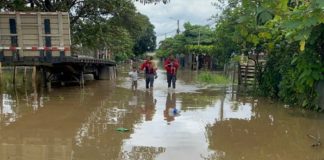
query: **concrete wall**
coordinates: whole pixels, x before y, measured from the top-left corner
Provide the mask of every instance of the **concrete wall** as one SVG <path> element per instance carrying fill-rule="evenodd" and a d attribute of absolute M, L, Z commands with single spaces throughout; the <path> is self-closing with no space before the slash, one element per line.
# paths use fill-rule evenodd
<path fill-rule="evenodd" d="M 116 67 L 114 66 L 106 66 L 102 67 L 99 71 L 99 80 L 111 80 L 116 78 Z"/>

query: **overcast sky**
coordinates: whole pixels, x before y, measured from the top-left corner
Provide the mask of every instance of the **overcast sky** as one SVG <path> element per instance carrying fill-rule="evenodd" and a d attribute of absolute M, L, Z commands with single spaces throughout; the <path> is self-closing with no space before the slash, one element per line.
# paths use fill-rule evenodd
<path fill-rule="evenodd" d="M 180 21 L 180 31 L 183 31 L 183 23 L 188 22 L 194 24 L 205 25 L 213 23 L 210 19 L 212 15 L 216 15 L 217 11 L 216 7 L 211 4 L 214 2 L 217 0 L 172 0 L 167 4 L 160 3 L 155 5 L 153 4 L 147 4 L 145 5 L 138 2 L 134 2 L 139 12 L 146 15 L 150 18 L 151 23 L 155 26 L 155 30 L 157 37 L 158 42 L 165 38 L 166 33 L 168 38 L 172 36 L 176 33 L 177 25 L 177 19 L 181 20 Z"/>

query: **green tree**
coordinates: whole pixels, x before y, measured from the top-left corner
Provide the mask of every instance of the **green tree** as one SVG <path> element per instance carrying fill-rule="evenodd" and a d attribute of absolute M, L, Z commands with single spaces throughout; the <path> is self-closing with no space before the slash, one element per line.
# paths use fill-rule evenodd
<path fill-rule="evenodd" d="M 316 110 L 322 110 L 316 104 L 316 94 L 315 89 L 316 85 L 319 81 L 324 79 L 323 60 L 323 34 L 324 11 L 323 13 L 324 3 L 322 0 L 284 0 L 266 1 L 260 0 L 253 1 L 245 0 L 231 0 L 227 6 L 223 8 L 223 13 L 215 17 L 217 21 L 216 30 L 217 39 L 222 40 L 217 42 L 216 49 L 227 53 L 231 47 L 240 53 L 248 54 L 252 50 L 256 50 L 257 53 L 264 52 L 268 54 L 265 70 L 258 78 L 261 91 L 267 96 L 277 97 L 287 103 L 298 105 Z M 224 2 L 219 0 L 218 6 Z"/>
<path fill-rule="evenodd" d="M 135 1 L 139 1 L 144 4 L 148 4 L 155 3 L 153 4 L 161 3 L 161 2 L 165 4 L 170 2 L 170 0 L 137 0 Z"/>
<path fill-rule="evenodd" d="M 137 55 L 141 55 L 149 51 L 154 51 L 156 47 L 156 38 L 154 30 L 154 27 L 150 22 L 148 17 L 140 13 L 136 12 L 137 13 L 131 12 L 126 12 L 117 17 L 112 18 L 111 21 L 117 25 L 125 27 L 129 32 L 135 44 L 133 50 L 136 56 Z"/>
<path fill-rule="evenodd" d="M 188 22 L 184 24 L 184 28 L 185 28 L 184 32 L 174 36 L 175 37 L 168 38 L 160 42 L 160 44 L 158 54 L 159 56 L 164 57 L 168 55 L 169 53 L 178 54 L 182 54 L 180 53 L 188 54 L 190 50 L 191 51 L 196 51 L 200 50 L 190 49 L 188 50 L 188 46 L 201 45 L 202 47 L 199 48 L 207 48 L 203 46 L 208 46 L 209 46 L 213 44 L 214 40 L 213 32 L 211 28 L 208 26 L 192 25 L 192 24 Z M 189 47 L 189 48 L 193 48 L 194 47 Z"/>
<path fill-rule="evenodd" d="M 155 50 L 156 48 L 156 38 L 155 34 L 154 27 L 153 25 L 149 25 L 145 32 L 136 40 L 136 43 L 133 49 L 135 55 L 141 55 L 145 53 L 146 52 L 151 52 Z"/>

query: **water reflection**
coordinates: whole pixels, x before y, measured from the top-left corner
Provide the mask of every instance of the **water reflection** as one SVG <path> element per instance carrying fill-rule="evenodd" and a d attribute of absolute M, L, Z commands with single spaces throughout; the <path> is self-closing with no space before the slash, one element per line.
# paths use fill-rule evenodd
<path fill-rule="evenodd" d="M 128 105 L 131 106 L 136 107 L 138 104 L 138 94 L 137 96 L 138 92 L 139 91 L 133 91 L 132 90 L 133 94 L 129 100 Z"/>
<path fill-rule="evenodd" d="M 179 112 L 177 108 L 176 107 L 176 93 L 174 92 L 168 92 L 165 107 L 166 105 L 164 112 L 164 117 L 166 121 L 167 121 L 169 125 L 170 123 L 170 122 L 174 121 L 175 117 L 175 116 L 179 115 Z"/>
<path fill-rule="evenodd" d="M 144 146 L 135 146 L 131 148 L 131 151 L 123 151 L 120 156 L 119 159 L 123 159 L 128 160 L 128 159 L 135 160 L 155 160 L 158 155 L 165 152 L 166 149 L 164 147 L 160 147 Z"/>
<path fill-rule="evenodd" d="M 38 97 L 34 99 L 32 94 L 24 94 L 30 96 L 24 97 L 27 99 L 19 98 L 24 96 L 17 94 L 18 100 L 12 100 L 12 96 L 8 96 L 7 94 L 3 94 L 3 102 L 9 102 L 2 106 L 3 110 L 11 111 L 6 113 L 2 112 L 1 116 L 7 116 L 11 119 L 10 123 L 2 123 L 1 126 L 2 126 L 0 134 L 0 159 L 33 159 L 37 160 L 44 159 L 49 159 L 49 158 L 66 160 L 71 157 L 72 149 L 72 139 L 60 135 L 62 135 L 60 130 L 61 126 L 56 125 L 55 123 L 47 125 L 49 119 L 47 119 L 48 113 L 40 108 L 39 105 L 35 108 L 33 104 L 40 104 L 41 99 Z M 60 116 L 56 117 L 60 119 Z M 50 110 L 54 111 L 55 114 L 55 110 Z"/>
<path fill-rule="evenodd" d="M 74 159 L 119 159 L 122 151 L 121 148 L 124 139 L 128 139 L 132 132 L 133 125 L 141 121 L 141 114 L 132 114 L 137 108 L 137 106 L 130 106 L 128 100 L 132 98 L 137 96 L 137 94 L 126 89 L 116 89 L 113 93 L 112 90 L 105 91 L 96 89 L 94 97 L 98 97 L 98 94 L 102 94 L 104 98 L 99 98 L 100 104 L 96 106 L 92 112 L 82 124 L 77 133 L 75 137 L 76 145 L 77 145 L 74 150 Z M 127 128 L 131 130 L 125 133 L 121 133 L 114 130 L 120 127 Z M 122 94 L 123 98 L 120 98 Z"/>
<path fill-rule="evenodd" d="M 316 148 L 310 147 L 314 140 L 307 138 L 307 134 L 318 136 L 324 135 L 324 116 L 320 114 L 292 109 L 285 109 L 278 103 L 273 103 L 268 100 L 257 97 L 250 97 L 236 94 L 236 88 L 228 87 L 220 87 L 212 89 L 203 89 L 196 86 L 191 86 L 190 91 L 181 89 L 186 87 L 187 82 L 181 80 L 181 73 L 179 73 L 179 88 L 174 92 L 167 92 L 165 86 L 158 86 L 152 91 L 140 90 L 133 92 L 122 84 L 116 86 L 116 82 L 104 81 L 89 82 L 83 90 L 78 87 L 55 88 L 50 92 L 42 91 L 27 87 L 12 91 L 3 89 L 0 97 L 0 160 L 15 159 L 44 159 L 63 160 L 67 159 L 90 160 L 103 160 L 110 159 L 114 160 L 139 159 L 148 160 L 181 159 L 192 160 L 207 159 L 295 159 L 299 160 L 324 158 L 322 147 Z M 181 109 L 181 116 L 177 117 L 169 110 L 174 108 Z M 114 130 L 120 127 L 126 128 L 130 131 L 123 133 Z M 162 73 L 156 84 L 164 84 L 164 77 Z"/>
<path fill-rule="evenodd" d="M 323 119 L 318 117 L 314 119 L 310 118 L 317 114 L 309 112 L 306 114 L 302 114 L 299 116 L 291 116 L 289 112 L 280 105 L 261 98 L 257 98 L 235 95 L 231 94 L 227 94 L 224 103 L 221 103 L 220 118 L 213 123 L 207 125 L 206 129 L 209 137 L 209 149 L 224 153 L 224 159 L 301 159 L 323 159 L 324 155 L 324 151 L 311 148 L 312 140 L 305 136 L 310 133 L 317 135 L 324 134 L 324 128 L 318 127 L 319 123 L 323 123 Z M 303 111 L 293 110 L 293 114 L 305 112 Z M 211 157 L 215 157 L 215 155 L 211 155 Z"/>
<path fill-rule="evenodd" d="M 1 95 L 2 104 L 0 107 L 0 159 L 55 159 L 59 160 L 72 159 L 118 159 L 123 139 L 127 139 L 132 132 L 121 134 L 114 130 L 118 127 L 123 127 L 131 129 L 133 124 L 140 122 L 141 118 L 140 114 L 131 114 L 133 109 L 128 108 L 128 103 L 125 99 L 130 99 L 136 94 L 131 94 L 128 90 L 122 89 L 114 91 L 112 83 L 97 83 L 89 85 L 86 89 L 81 89 L 73 87 L 60 88 L 56 88 L 49 93 L 37 92 L 38 94 L 31 90 L 24 91 Z M 120 100 L 120 94 L 126 98 Z"/>
<path fill-rule="evenodd" d="M 183 93 L 177 94 L 181 96 L 181 102 L 182 110 L 185 111 L 192 111 L 196 110 L 205 109 L 209 107 L 214 107 L 215 103 L 220 99 L 223 97 L 224 97 L 222 92 L 218 91 L 207 91 L 206 93 L 206 90 L 199 90 L 196 92 Z"/>
<path fill-rule="evenodd" d="M 14 111 L 15 105 L 16 107 L 15 103 L 16 101 L 12 99 L 12 97 L 10 95 L 6 94 L 2 94 L 1 98 L 2 102 L 2 106 L 0 108 L 0 117 L 1 127 L 2 125 L 6 126 L 15 121 L 18 117 L 17 113 Z"/>
<path fill-rule="evenodd" d="M 153 95 L 154 95 L 152 90 L 148 91 L 147 90 L 144 94 L 144 105 L 142 105 L 141 109 L 143 115 L 144 113 L 144 117 L 145 121 L 150 121 L 152 120 L 156 110 L 155 107 L 157 101 L 158 100 L 154 99 Z"/>
<path fill-rule="evenodd" d="M 20 117 L 24 114 L 28 112 L 34 112 L 38 110 L 39 108 L 43 107 L 43 103 L 48 98 L 44 96 L 39 96 L 37 91 L 36 89 L 31 92 L 26 88 L 28 87 L 24 87 L 24 90 L 19 90 L 16 88 L 13 93 L 10 91 L 11 85 L 9 84 L 0 94 L 0 99 L 2 103 L 0 107 L 0 117 L 0 122 L 5 125 L 8 125 L 16 121 Z M 9 87 L 9 92 L 8 90 Z"/>
<path fill-rule="evenodd" d="M 254 109 L 257 104 L 257 100 L 256 100 L 249 98 L 244 97 L 245 98 L 241 99 L 242 97 L 238 97 L 233 90 L 234 89 L 229 87 L 227 90 L 232 90 L 229 94 L 227 94 L 222 98 L 220 108 L 220 113 L 219 120 L 224 121 L 233 119 L 250 120 L 255 116 L 255 112 Z"/>

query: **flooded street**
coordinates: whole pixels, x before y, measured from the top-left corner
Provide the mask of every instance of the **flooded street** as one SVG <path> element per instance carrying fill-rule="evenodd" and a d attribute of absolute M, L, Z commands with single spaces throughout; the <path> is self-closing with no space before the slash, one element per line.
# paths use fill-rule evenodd
<path fill-rule="evenodd" d="M 323 145 L 318 147 L 311 147 L 316 141 L 308 136 L 324 137 L 324 115 L 318 113 L 284 107 L 284 104 L 279 103 L 266 99 L 238 94 L 237 87 L 231 85 L 209 88 L 196 84 L 193 80 L 197 73 L 189 71 L 181 71 L 178 76 L 177 87 L 176 91 L 168 91 L 165 73 L 160 70 L 153 91 L 146 91 L 144 87 L 144 80 L 140 78 L 138 91 L 132 91 L 126 71 L 121 73 L 116 81 L 89 81 L 83 90 L 76 86 L 71 86 L 55 88 L 50 92 L 43 90 L 36 91 L 29 88 L 13 91 L 9 89 L 2 89 L 0 112 L 0 160 L 93 160 L 208 160 L 234 160 L 238 159 L 255 160 L 259 159 L 274 160 L 324 160 L 324 152 Z M 115 131 L 122 127 L 130 130 L 126 132 Z"/>

